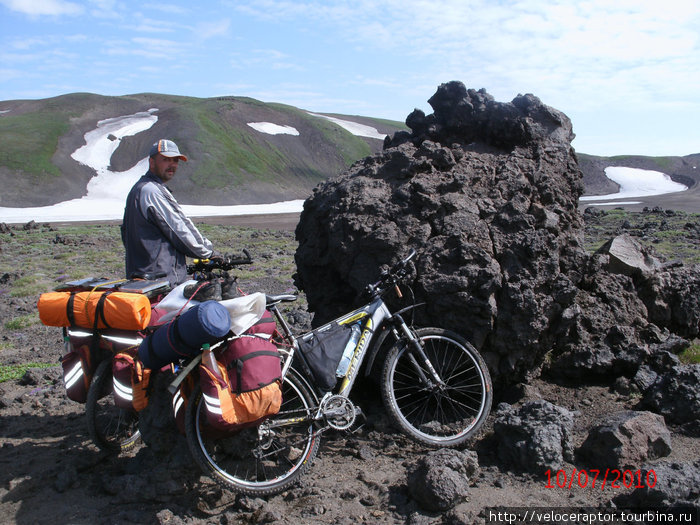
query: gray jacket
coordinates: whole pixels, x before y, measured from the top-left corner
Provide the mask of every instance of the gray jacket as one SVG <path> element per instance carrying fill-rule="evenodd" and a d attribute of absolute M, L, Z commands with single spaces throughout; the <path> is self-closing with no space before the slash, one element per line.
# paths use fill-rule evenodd
<path fill-rule="evenodd" d="M 213 253 L 212 243 L 200 233 L 193 223 L 185 214 L 170 192 L 157 176 L 149 170 L 132 188 L 127 198 L 121 231 L 121 235 L 125 250 L 125 260 L 126 274 L 128 278 L 149 274 L 153 277 L 167 276 L 173 286 L 186 280 L 186 257 L 209 258 Z"/>

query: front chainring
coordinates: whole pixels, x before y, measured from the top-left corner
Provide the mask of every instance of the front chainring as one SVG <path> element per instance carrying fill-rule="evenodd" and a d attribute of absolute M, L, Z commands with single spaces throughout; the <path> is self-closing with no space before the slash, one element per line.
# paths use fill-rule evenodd
<path fill-rule="evenodd" d="M 328 425 L 335 430 L 346 430 L 352 426 L 356 420 L 357 412 L 356 408 L 352 402 L 348 398 L 338 395 L 332 395 L 323 401 L 321 407 L 321 411 Z"/>

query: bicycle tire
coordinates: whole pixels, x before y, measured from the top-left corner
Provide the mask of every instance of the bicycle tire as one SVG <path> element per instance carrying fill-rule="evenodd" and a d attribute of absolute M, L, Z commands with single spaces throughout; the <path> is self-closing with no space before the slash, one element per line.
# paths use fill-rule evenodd
<path fill-rule="evenodd" d="M 208 429 L 205 406 L 200 386 L 197 386 L 188 404 L 186 415 L 186 435 L 189 448 L 195 461 L 203 471 L 222 487 L 250 496 L 265 496 L 277 494 L 297 483 L 309 468 L 319 449 L 320 435 L 312 418 L 317 406 L 313 397 L 296 371 L 290 367 L 282 387 L 282 405 L 279 413 L 267 419 L 259 425 L 246 428 L 236 433 L 223 436 L 215 430 Z M 275 428 L 283 420 L 293 418 L 298 420 Z"/>
<path fill-rule="evenodd" d="M 107 358 L 100 362 L 96 370 L 89 388 L 86 403 L 86 417 L 88 432 L 93 442 L 99 449 L 113 454 L 117 454 L 132 449 L 140 440 L 140 432 L 138 428 L 138 412 L 122 409 L 115 405 L 113 395 L 111 358 Z"/>
<path fill-rule="evenodd" d="M 483 359 L 472 345 L 456 333 L 438 328 L 424 328 L 415 330 L 428 359 L 445 385 L 426 385 L 409 359 L 409 351 L 405 340 L 399 341 L 389 349 L 383 370 L 381 387 L 384 404 L 391 420 L 407 435 L 416 441 L 428 445 L 449 448 L 459 446 L 476 435 L 488 416 L 492 401 L 492 387 L 490 375 Z M 421 364 L 424 375 L 430 377 L 428 370 Z"/>

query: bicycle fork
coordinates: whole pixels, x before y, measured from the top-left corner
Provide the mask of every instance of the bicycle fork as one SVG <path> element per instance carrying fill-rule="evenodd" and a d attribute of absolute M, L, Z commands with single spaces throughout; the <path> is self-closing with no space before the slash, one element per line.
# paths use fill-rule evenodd
<path fill-rule="evenodd" d="M 427 389 L 431 390 L 444 388 L 445 384 L 426 355 L 420 340 L 412 329 L 411 330 L 400 315 L 394 315 L 397 320 L 397 324 L 403 333 L 403 335 L 408 342 L 407 353 L 410 362 L 416 371 L 422 383 L 425 384 Z M 395 334 L 400 341 L 401 338 L 394 327 Z M 427 369 L 429 376 L 425 374 L 425 369 Z"/>

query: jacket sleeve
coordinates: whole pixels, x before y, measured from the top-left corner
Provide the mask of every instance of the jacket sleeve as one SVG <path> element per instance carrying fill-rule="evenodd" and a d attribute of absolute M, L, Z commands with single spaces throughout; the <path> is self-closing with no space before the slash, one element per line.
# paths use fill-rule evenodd
<path fill-rule="evenodd" d="M 144 186 L 141 193 L 140 202 L 141 211 L 145 217 L 159 228 L 166 239 L 179 251 L 188 256 L 206 258 L 213 254 L 213 244 L 203 236 L 192 222 L 184 213 L 181 207 L 167 190 L 153 183 L 149 183 Z"/>

